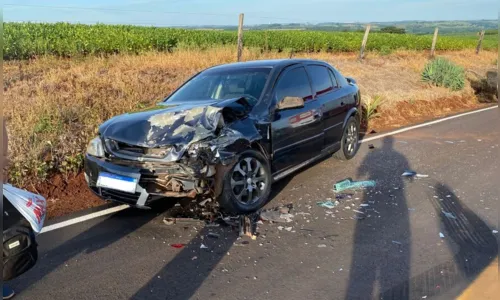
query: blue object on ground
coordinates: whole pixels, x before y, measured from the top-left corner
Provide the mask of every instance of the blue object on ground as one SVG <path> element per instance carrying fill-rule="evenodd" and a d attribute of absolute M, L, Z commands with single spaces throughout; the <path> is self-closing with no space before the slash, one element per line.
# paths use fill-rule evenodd
<path fill-rule="evenodd" d="M 340 192 L 346 190 L 355 189 L 359 189 L 369 187 L 375 187 L 377 183 L 373 180 L 365 181 L 353 181 L 349 178 L 341 181 L 335 184 L 334 185 L 334 191 L 336 192 Z"/>
<path fill-rule="evenodd" d="M 331 209 L 337 206 L 340 203 L 337 201 L 333 202 L 329 200 L 330 201 L 318 202 L 317 201 L 318 206 L 326 208 Z"/>

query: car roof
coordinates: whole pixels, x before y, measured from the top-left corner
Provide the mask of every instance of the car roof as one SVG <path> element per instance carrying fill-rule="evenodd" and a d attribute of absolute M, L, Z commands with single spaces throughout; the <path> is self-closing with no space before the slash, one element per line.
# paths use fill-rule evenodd
<path fill-rule="evenodd" d="M 245 68 L 284 68 L 291 65 L 302 63 L 309 63 L 314 62 L 316 63 L 327 64 L 326 62 L 318 60 L 308 59 L 272 59 L 270 60 L 257 60 L 242 62 L 224 64 L 212 67 L 208 69 L 214 71 L 218 70 L 220 71 L 236 69 Z"/>

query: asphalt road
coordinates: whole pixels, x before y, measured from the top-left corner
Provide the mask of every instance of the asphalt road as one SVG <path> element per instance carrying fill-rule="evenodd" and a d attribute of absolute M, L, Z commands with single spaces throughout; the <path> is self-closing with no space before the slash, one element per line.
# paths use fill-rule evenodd
<path fill-rule="evenodd" d="M 245 238 L 237 241 L 237 233 L 227 228 L 205 228 L 196 224 L 165 226 L 160 213 L 128 209 L 111 216 L 107 216 L 39 235 L 40 258 L 36 267 L 11 283 L 18 293 L 17 299 L 315 299 L 451 299 L 456 297 L 498 256 L 498 234 L 491 233 L 498 225 L 500 118 L 499 109 L 471 115 L 362 144 L 359 154 L 352 161 L 342 162 L 328 158 L 273 186 L 274 199 L 269 203 L 269 207 L 293 203 L 294 222 L 286 224 L 265 224 L 259 226 L 260 237 L 255 241 Z M 369 179 L 378 181 L 376 188 L 359 192 L 331 210 L 316 206 L 315 202 L 336 197 L 331 188 L 334 183 L 348 177 L 358 180 Z M 400 176 L 408 168 L 430 177 L 410 181 Z M 168 244 L 187 243 L 183 249 L 175 249 Z M 220 233 L 219 239 L 207 237 L 208 232 Z M 354 215 L 365 217 L 360 220 L 352 219 Z M 367 144 L 373 144 L 376 148 L 370 151 Z M 279 225 L 293 228 L 279 230 Z M 199 249 L 202 243 L 209 249 Z"/>

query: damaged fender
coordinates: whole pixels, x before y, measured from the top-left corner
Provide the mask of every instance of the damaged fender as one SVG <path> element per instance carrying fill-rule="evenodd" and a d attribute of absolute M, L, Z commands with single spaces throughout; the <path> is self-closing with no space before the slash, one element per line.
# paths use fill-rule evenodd
<path fill-rule="evenodd" d="M 193 197 L 195 189 L 197 194 L 203 193 L 207 188 L 215 192 L 215 196 L 220 195 L 223 176 L 236 162 L 238 158 L 238 154 L 251 147 L 252 143 L 263 139 L 250 114 L 252 108 L 243 97 L 215 102 L 209 101 L 188 105 L 162 106 L 148 110 L 116 117 L 106 122 L 101 126 L 100 130 L 107 152 L 117 159 L 131 163 L 135 161 L 140 164 L 149 164 L 151 169 L 160 174 L 161 178 L 152 180 L 155 186 L 154 195 L 177 196 L 186 196 Z M 158 166 L 176 164 L 176 171 L 162 172 Z M 186 182 L 188 181 L 203 185 L 202 188 Z"/>

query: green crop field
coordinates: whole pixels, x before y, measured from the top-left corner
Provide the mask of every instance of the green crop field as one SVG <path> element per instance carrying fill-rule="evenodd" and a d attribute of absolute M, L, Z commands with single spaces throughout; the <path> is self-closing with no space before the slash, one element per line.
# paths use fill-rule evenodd
<path fill-rule="evenodd" d="M 189 48 L 206 49 L 211 47 L 227 45 L 235 45 L 237 41 L 237 33 L 233 31 L 195 30 L 135 26 L 125 25 L 91 25 L 60 23 L 51 24 L 39 23 L 4 23 L 4 35 L 3 56 L 5 60 L 20 59 L 25 59 L 42 55 L 53 55 L 67 57 L 83 55 L 96 55 L 122 53 L 129 53 L 136 54 L 147 51 L 169 51 L 179 48 Z M 363 37 L 363 33 L 357 32 L 287 31 L 254 31 L 244 31 L 244 43 L 246 47 L 258 48 L 274 51 L 287 51 L 292 50 L 298 52 L 331 51 L 336 52 L 358 51 Z M 378 51 L 407 50 L 423 50 L 430 49 L 432 42 L 432 35 L 426 35 L 371 33 L 368 40 L 367 49 Z M 451 50 L 474 49 L 477 44 L 477 39 L 472 36 L 440 36 L 437 45 L 437 50 Z M 486 38 L 482 47 L 487 50 L 494 50 L 498 49 L 497 36 Z"/>

